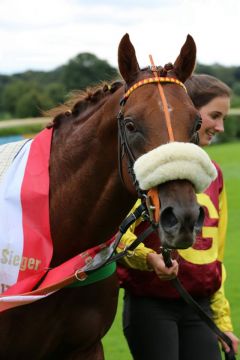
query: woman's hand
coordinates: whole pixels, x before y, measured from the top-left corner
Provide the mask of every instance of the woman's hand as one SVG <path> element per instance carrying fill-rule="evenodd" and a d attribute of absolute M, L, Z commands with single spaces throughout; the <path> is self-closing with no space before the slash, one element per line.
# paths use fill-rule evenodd
<path fill-rule="evenodd" d="M 166 267 L 163 258 L 162 254 L 150 253 L 147 256 L 147 263 L 150 269 L 154 270 L 159 279 L 164 280 L 170 280 L 176 277 L 178 273 L 178 270 L 179 266 L 176 260 L 172 260 L 172 265 L 170 268 Z"/>
<path fill-rule="evenodd" d="M 235 335 L 233 332 L 224 332 L 232 341 L 233 349 L 236 355 L 238 353 L 238 349 L 239 341 L 240 341 Z M 220 341 L 225 352 L 229 352 L 230 350 L 229 346 L 222 340 L 220 338 Z"/>

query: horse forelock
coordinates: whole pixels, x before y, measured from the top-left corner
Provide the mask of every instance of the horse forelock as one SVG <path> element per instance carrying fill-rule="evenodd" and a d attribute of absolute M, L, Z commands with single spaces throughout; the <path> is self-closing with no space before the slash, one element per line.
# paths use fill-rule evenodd
<path fill-rule="evenodd" d="M 61 121 L 67 119 L 71 114 L 73 119 L 81 119 L 81 114 L 91 107 L 96 105 L 103 99 L 112 94 L 124 85 L 121 81 L 116 81 L 110 84 L 106 83 L 82 90 L 72 91 L 69 96 L 69 99 L 65 103 L 58 106 L 45 112 L 45 116 L 51 117 L 54 119 L 46 126 L 49 128 L 54 127 L 54 128 L 58 127 L 61 123 Z"/>
<path fill-rule="evenodd" d="M 87 110 L 99 103 L 100 101 L 116 91 L 123 86 L 123 82 L 119 80 L 110 83 L 106 83 L 100 84 L 96 86 L 90 87 L 85 90 L 79 90 L 73 91 L 69 94 L 69 98 L 65 103 L 60 105 L 45 112 L 44 115 L 54 119 L 46 126 L 49 128 L 53 127 L 56 128 L 60 126 L 62 122 L 70 117 L 70 115 L 73 115 L 72 119 L 76 119 L 81 120 L 81 115 Z M 156 69 L 158 76 L 165 77 L 169 76 L 176 77 L 172 63 L 169 63 L 163 66 L 157 66 Z M 145 73 L 147 77 L 151 77 L 153 73 L 150 65 L 149 66 L 141 69 L 141 74 Z"/>
<path fill-rule="evenodd" d="M 72 91 L 69 95 L 68 100 L 64 103 L 49 110 L 43 113 L 46 116 L 54 119 L 46 126 L 49 128 L 53 127 L 56 128 L 60 126 L 62 121 L 66 119 L 71 115 L 73 115 L 73 118 L 80 120 L 81 114 L 91 107 L 97 104 L 101 100 L 114 93 L 121 87 L 123 86 L 123 81 L 118 80 L 111 83 L 106 83 L 100 84 L 96 86 L 90 87 L 85 90 L 80 90 Z M 163 66 L 157 66 L 156 69 L 158 76 L 164 77 L 169 76 L 177 77 L 175 76 L 173 63 L 169 63 Z M 141 69 L 141 73 L 146 73 L 146 77 L 147 76 L 151 77 L 153 73 L 150 65 L 149 66 Z"/>
<path fill-rule="evenodd" d="M 162 77 L 176 77 L 176 75 L 174 72 L 174 68 L 173 64 L 169 62 L 163 66 L 156 66 L 156 70 L 157 76 Z M 147 76 L 148 76 L 152 77 L 153 73 L 151 65 L 141 69 L 141 72 L 146 72 Z"/>

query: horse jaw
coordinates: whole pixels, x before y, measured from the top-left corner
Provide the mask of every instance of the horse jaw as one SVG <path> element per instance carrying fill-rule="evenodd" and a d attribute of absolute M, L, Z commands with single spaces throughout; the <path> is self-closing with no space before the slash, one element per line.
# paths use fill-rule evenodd
<path fill-rule="evenodd" d="M 174 64 L 174 71 L 177 77 L 180 81 L 184 82 L 189 78 L 193 71 L 195 67 L 196 59 L 196 45 L 193 39 L 189 34 L 184 44 L 181 49 L 180 53 L 176 60 Z"/>
<path fill-rule="evenodd" d="M 132 44 L 131 42 L 128 34 L 125 34 L 121 40 L 118 49 L 118 62 L 119 70 L 123 78 L 127 85 L 129 85 L 134 81 L 136 81 L 137 76 L 140 71 L 140 69 L 136 56 L 135 49 Z"/>

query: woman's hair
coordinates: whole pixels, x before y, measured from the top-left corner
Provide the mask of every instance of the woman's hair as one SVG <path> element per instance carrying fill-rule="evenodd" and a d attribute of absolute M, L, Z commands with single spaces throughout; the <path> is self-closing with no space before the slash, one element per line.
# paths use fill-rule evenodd
<path fill-rule="evenodd" d="M 212 76 L 204 74 L 193 74 L 185 83 L 188 93 L 194 105 L 198 109 L 207 104 L 216 97 L 231 97 L 231 90 L 225 83 L 218 79 Z"/>

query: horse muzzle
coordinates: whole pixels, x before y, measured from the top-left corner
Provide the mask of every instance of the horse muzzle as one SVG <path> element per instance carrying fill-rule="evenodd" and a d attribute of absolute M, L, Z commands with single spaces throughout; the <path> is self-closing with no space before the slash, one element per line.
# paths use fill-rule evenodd
<path fill-rule="evenodd" d="M 178 208 L 176 205 L 175 207 L 169 206 L 162 210 L 161 213 L 160 221 L 158 225 L 159 236 L 160 236 L 162 246 L 171 249 L 185 249 L 193 245 L 196 236 L 201 230 L 203 224 L 204 218 L 204 211 L 202 207 L 197 204 L 189 209 Z"/>

